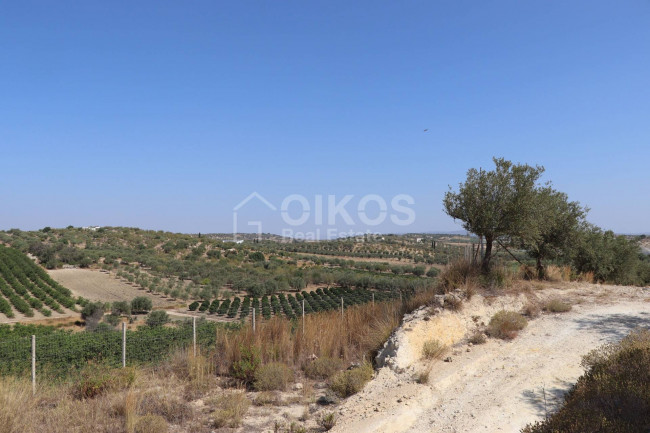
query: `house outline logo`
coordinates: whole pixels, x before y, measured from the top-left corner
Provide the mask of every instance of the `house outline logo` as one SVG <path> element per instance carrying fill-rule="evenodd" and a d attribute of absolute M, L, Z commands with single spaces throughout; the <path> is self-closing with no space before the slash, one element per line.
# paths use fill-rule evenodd
<path fill-rule="evenodd" d="M 233 208 L 233 241 L 238 242 L 237 238 L 238 228 L 238 211 L 249 203 L 251 200 L 256 199 L 261 202 L 269 209 L 273 211 L 277 211 L 277 207 L 275 206 L 260 194 L 255 191 L 250 194 Z M 248 221 L 248 226 L 257 226 L 257 230 L 258 236 L 261 236 L 262 230 L 262 221 Z"/>

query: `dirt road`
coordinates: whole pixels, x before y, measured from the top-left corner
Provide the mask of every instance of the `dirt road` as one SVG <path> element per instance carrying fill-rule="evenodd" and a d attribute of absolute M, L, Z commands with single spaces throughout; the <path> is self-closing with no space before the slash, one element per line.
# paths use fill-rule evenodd
<path fill-rule="evenodd" d="M 351 398 L 341 406 L 335 432 L 517 432 L 528 423 L 541 419 L 561 401 L 563 395 L 583 372 L 580 363 L 582 356 L 603 343 L 618 340 L 637 326 L 650 327 L 650 290 L 587 285 L 573 287 L 563 291 L 544 290 L 534 294 L 535 298 L 542 299 L 559 294 L 565 299 L 578 303 L 570 312 L 561 314 L 546 314 L 529 322 L 529 326 L 512 341 L 490 340 L 484 345 L 469 346 L 462 337 L 475 327 L 474 320 L 487 322 L 492 314 L 502 308 L 518 310 L 531 298 L 522 295 L 489 300 L 476 295 L 460 313 L 443 312 L 424 321 L 424 310 L 418 313 L 400 329 L 394 337 L 397 348 L 391 361 L 392 368 L 383 367 L 361 393 Z M 455 344 L 451 353 L 452 362 L 436 361 L 427 364 L 419 359 L 422 342 L 431 336 Z M 429 384 L 417 384 L 413 378 L 415 373 L 431 367 Z"/>

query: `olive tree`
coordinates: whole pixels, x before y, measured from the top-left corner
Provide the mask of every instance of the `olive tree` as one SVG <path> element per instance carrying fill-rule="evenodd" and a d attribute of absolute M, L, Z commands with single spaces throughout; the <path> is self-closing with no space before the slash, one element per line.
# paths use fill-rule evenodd
<path fill-rule="evenodd" d="M 493 243 L 501 236 L 517 237 L 523 234 L 533 211 L 533 202 L 536 191 L 537 181 L 545 169 L 540 166 L 533 167 L 526 164 L 515 164 L 502 158 L 493 158 L 495 169 L 491 171 L 472 169 L 468 170 L 466 181 L 459 184 L 458 193 L 451 189 L 446 193 L 443 202 L 445 212 L 453 218 L 463 222 L 463 227 L 470 232 L 485 238 L 485 250 L 482 259 L 482 270 L 488 273 L 491 259 Z"/>
<path fill-rule="evenodd" d="M 521 236 L 522 245 L 527 251 L 528 255 L 535 259 L 538 278 L 542 279 L 545 275 L 543 261 L 550 259 L 564 258 L 568 260 L 575 246 L 578 242 L 581 228 L 585 223 L 585 216 L 588 210 L 582 207 L 579 202 L 569 201 L 566 194 L 555 190 L 548 185 L 537 190 L 533 202 L 533 213 L 526 226 L 526 230 Z"/>

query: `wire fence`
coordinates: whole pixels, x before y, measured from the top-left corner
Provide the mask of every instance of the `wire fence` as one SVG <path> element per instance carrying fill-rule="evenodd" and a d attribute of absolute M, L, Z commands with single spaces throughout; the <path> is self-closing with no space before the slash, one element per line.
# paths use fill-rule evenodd
<path fill-rule="evenodd" d="M 62 377 L 91 363 L 99 363 L 114 367 L 139 365 L 163 361 L 180 349 L 195 350 L 214 347 L 216 340 L 216 328 L 214 323 L 193 320 L 173 327 L 161 327 L 141 328 L 135 331 L 127 330 L 124 323 L 122 330 L 110 330 L 98 332 L 56 332 L 38 335 L 11 337 L 0 341 L 0 375 L 9 375 L 30 377 L 34 383 L 39 376 Z"/>

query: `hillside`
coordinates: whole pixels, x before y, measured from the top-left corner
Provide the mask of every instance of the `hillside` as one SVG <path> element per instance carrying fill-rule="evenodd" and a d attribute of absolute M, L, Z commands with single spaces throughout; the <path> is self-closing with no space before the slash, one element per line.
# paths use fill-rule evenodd
<path fill-rule="evenodd" d="M 75 302 L 70 291 L 53 280 L 47 273 L 24 254 L 15 249 L 0 245 L 0 319 L 6 318 L 10 319 L 16 317 L 34 317 L 35 313 L 39 313 L 46 317 L 50 317 L 54 314 L 65 314 L 67 309 L 74 309 Z"/>

